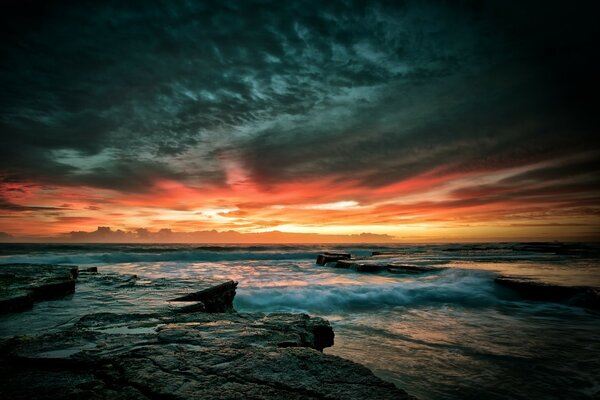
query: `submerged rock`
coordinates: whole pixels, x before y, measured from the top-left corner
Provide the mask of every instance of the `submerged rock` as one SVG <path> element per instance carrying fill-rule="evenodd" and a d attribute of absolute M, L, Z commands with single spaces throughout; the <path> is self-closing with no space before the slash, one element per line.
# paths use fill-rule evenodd
<path fill-rule="evenodd" d="M 525 299 L 542 301 L 559 302 L 596 310 L 600 310 L 600 290 L 591 287 L 581 286 L 566 286 L 551 284 L 528 278 L 519 277 L 499 276 L 493 281 L 497 284 L 511 289 L 516 292 Z"/>
<path fill-rule="evenodd" d="M 0 268 L 0 313 L 6 313 L 22 311 L 31 308 L 34 302 L 64 297 L 75 292 L 75 280 L 78 275 L 78 267 L 40 264 L 2 264 Z"/>

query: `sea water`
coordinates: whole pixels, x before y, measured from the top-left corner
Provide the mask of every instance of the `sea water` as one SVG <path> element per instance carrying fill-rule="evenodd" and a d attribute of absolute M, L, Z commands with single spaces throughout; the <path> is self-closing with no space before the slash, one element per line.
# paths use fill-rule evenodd
<path fill-rule="evenodd" d="M 65 299 L 39 303 L 27 312 L 0 316 L 0 336 L 46 333 L 68 326 L 85 314 L 99 312 L 150 312 L 170 306 L 164 301 L 175 293 L 190 291 L 206 280 L 237 280 L 239 285 L 233 306 L 240 312 L 301 312 L 329 319 L 335 331 L 335 345 L 324 352 L 353 360 L 370 368 L 375 374 L 422 399 L 591 399 L 600 394 L 600 314 L 586 309 L 556 303 L 528 301 L 493 282 L 499 274 L 532 278 L 551 283 L 600 287 L 600 249 L 597 245 L 501 244 L 288 246 L 276 245 L 238 246 L 158 245 L 0 245 L 0 263 L 37 263 L 78 265 L 81 269 L 97 265 L 100 275 L 81 275 L 74 295 Z M 373 250 L 394 252 L 387 260 L 404 264 L 448 267 L 440 271 L 415 275 L 393 274 L 388 272 L 364 273 L 314 264 L 317 254 L 325 250 L 349 252 L 357 256 L 368 256 Z"/>

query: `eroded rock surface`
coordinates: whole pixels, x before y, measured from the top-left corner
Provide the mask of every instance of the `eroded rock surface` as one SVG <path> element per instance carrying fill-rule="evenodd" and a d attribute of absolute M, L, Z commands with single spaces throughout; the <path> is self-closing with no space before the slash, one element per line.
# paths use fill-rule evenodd
<path fill-rule="evenodd" d="M 180 286 L 173 287 L 166 281 L 155 280 L 150 286 L 160 295 L 168 295 L 164 303 L 182 303 L 184 307 L 164 307 L 148 313 L 99 313 L 87 315 L 63 330 L 38 336 L 20 336 L 0 340 L 0 392 L 3 398 L 18 399 L 183 399 L 398 399 L 410 398 L 405 392 L 377 378 L 366 367 L 338 357 L 324 354 L 321 350 L 334 344 L 334 332 L 326 320 L 302 314 L 236 313 L 232 304 L 238 282 L 199 282 L 200 290 L 186 292 Z M 100 284 L 105 281 L 111 290 L 132 290 L 139 286 L 144 288 L 146 284 L 133 275 L 98 274 L 92 278 Z"/>
<path fill-rule="evenodd" d="M 323 399 L 398 399 L 409 398 L 404 392 L 376 377 L 365 367 L 338 357 L 323 354 L 320 350 L 333 344 L 333 331 L 327 321 L 301 314 L 240 314 L 236 313 L 146 314 L 123 315 L 106 313 L 86 316 L 70 329 L 62 332 L 36 337 L 17 337 L 5 341 L 0 348 L 3 355 L 0 364 L 2 393 L 13 399 L 71 399 L 78 398 L 107 399 L 111 398 L 128 399 L 247 399 Z"/>

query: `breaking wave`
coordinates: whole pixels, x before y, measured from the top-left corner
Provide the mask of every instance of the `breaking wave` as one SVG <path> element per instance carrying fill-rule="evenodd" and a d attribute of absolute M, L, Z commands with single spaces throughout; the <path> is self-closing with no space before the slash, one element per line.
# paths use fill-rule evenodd
<path fill-rule="evenodd" d="M 457 304 L 474 307 L 491 306 L 499 302 L 493 282 L 493 274 L 488 272 L 456 269 L 442 272 L 433 279 L 403 280 L 386 284 L 322 285 L 275 287 L 248 288 L 240 287 L 235 299 L 235 307 L 241 311 L 298 311 L 312 313 L 329 313 L 373 310 L 388 307 L 425 305 L 435 303 Z"/>

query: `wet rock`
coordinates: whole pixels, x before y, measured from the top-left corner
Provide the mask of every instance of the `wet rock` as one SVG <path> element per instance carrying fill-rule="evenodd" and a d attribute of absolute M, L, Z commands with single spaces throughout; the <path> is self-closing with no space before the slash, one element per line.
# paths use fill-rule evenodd
<path fill-rule="evenodd" d="M 374 256 L 395 256 L 400 255 L 403 253 L 396 251 L 372 251 L 371 255 Z"/>
<path fill-rule="evenodd" d="M 366 263 L 361 263 L 359 264 L 355 264 L 351 267 L 358 272 L 380 272 L 386 270 L 387 270 L 387 266 L 385 265 Z"/>
<path fill-rule="evenodd" d="M 84 317 L 69 330 L 34 338 L 20 337 L 11 339 L 0 345 L 0 372 L 3 377 L 0 389 L 7 398 L 38 399 L 112 398 L 135 399 L 141 398 L 196 399 L 239 399 L 243 398 L 272 399 L 288 398 L 293 399 L 408 399 L 408 395 L 393 385 L 382 381 L 361 365 L 317 351 L 333 344 L 333 332 L 327 321 L 301 314 L 226 314 L 155 314 L 123 315 L 103 313 Z"/>
<path fill-rule="evenodd" d="M 435 272 L 446 269 L 442 267 L 407 265 L 390 264 L 370 261 L 366 258 L 365 262 L 360 262 L 344 260 L 341 260 L 327 265 L 332 265 L 335 268 L 352 269 L 358 272 L 374 273 L 384 271 L 397 274 L 417 274 Z"/>
<path fill-rule="evenodd" d="M 333 266 L 334 268 L 351 269 L 360 272 L 379 272 L 384 270 L 388 267 L 385 265 L 381 265 L 373 263 L 359 263 L 355 261 L 348 261 L 342 260 L 336 262 Z"/>
<path fill-rule="evenodd" d="M 0 341 L 0 392 L 3 398 L 20 399 L 238 399 L 246 398 L 265 399 L 337 399 L 402 399 L 409 398 L 406 393 L 376 377 L 365 367 L 321 352 L 334 344 L 334 333 L 328 321 L 303 314 L 236 313 L 231 306 L 238 282 L 228 281 L 173 298 L 173 303 L 189 303 L 187 314 L 168 309 L 145 314 L 124 314 L 102 313 L 88 315 L 63 330 L 35 337 L 20 336 Z"/>
<path fill-rule="evenodd" d="M 33 306 L 34 300 L 32 296 L 30 291 L 17 289 L 13 290 L 0 289 L 0 313 L 7 313 L 23 311 L 29 309 Z"/>
<path fill-rule="evenodd" d="M 352 258 L 350 253 L 332 252 L 326 252 L 322 254 L 319 254 L 317 257 L 316 264 L 323 266 L 327 263 L 329 262 L 336 261 L 344 259 L 348 259 Z"/>
<path fill-rule="evenodd" d="M 387 266 L 387 270 L 392 273 L 397 274 L 416 274 L 434 272 L 438 272 L 447 268 L 441 267 L 426 266 L 408 265 L 398 265 L 392 264 Z"/>
<path fill-rule="evenodd" d="M 233 310 L 233 299 L 234 299 L 238 282 L 228 281 L 218 285 L 212 286 L 202 290 L 172 299 L 171 302 L 197 302 L 194 304 L 181 308 L 180 311 L 187 312 L 202 311 L 212 313 L 228 312 Z"/>
<path fill-rule="evenodd" d="M 333 266 L 334 268 L 347 269 L 351 268 L 354 264 L 355 266 L 355 262 L 349 261 L 340 260 L 340 261 L 328 263 L 327 266 Z"/>
<path fill-rule="evenodd" d="M 493 281 L 497 284 L 511 289 L 516 292 L 525 299 L 541 301 L 559 302 L 592 309 L 600 310 L 600 291 L 596 288 L 581 286 L 564 286 L 547 283 L 528 278 L 519 277 L 499 276 Z"/>
<path fill-rule="evenodd" d="M 382 259 L 377 256 L 389 256 L 399 254 L 395 252 L 379 251 L 373 251 L 371 257 L 351 258 L 349 253 L 340 253 L 330 257 L 326 253 L 318 256 L 317 260 L 317 264 L 340 269 L 352 269 L 358 272 L 373 273 L 385 271 L 397 274 L 417 274 L 441 271 L 447 268 L 442 267 L 412 265 L 396 264 L 391 260 Z"/>
<path fill-rule="evenodd" d="M 31 287 L 32 294 L 35 301 L 39 301 L 60 298 L 75 292 L 75 280 L 71 278 L 57 278 L 55 279 L 49 279 L 43 282 L 41 282 Z"/>
<path fill-rule="evenodd" d="M 96 267 L 88 267 L 90 268 L 80 269 L 79 272 L 82 273 L 98 273 L 98 268 Z"/>
<path fill-rule="evenodd" d="M 75 280 L 78 275 L 78 268 L 67 266 L 32 264 L 2 264 L 0 268 L 0 313 L 6 313 L 22 311 L 31 308 L 34 302 L 59 298 L 72 294 L 75 290 Z"/>

